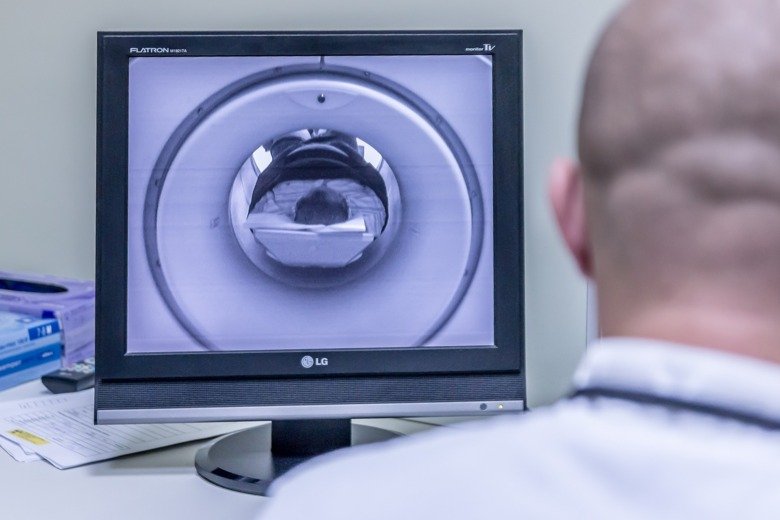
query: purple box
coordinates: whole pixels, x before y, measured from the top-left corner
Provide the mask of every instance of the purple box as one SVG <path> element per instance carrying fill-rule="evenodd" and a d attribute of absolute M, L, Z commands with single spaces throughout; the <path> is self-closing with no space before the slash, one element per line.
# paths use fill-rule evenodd
<path fill-rule="evenodd" d="M 63 363 L 67 365 L 80 361 L 94 355 L 95 282 L 62 278 L 49 275 L 37 275 L 0 271 L 0 310 L 23 313 L 42 318 L 55 318 L 59 320 L 62 332 L 63 354 Z"/>

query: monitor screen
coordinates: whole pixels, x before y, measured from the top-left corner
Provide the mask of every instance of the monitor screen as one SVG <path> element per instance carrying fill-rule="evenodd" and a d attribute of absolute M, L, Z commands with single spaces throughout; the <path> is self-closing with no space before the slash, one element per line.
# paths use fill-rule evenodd
<path fill-rule="evenodd" d="M 421 55 L 195 56 L 184 54 L 149 55 L 137 47 L 128 57 L 127 268 L 127 353 L 376 349 L 461 347 L 486 348 L 494 346 L 493 183 L 493 59 L 491 54 Z"/>
<path fill-rule="evenodd" d="M 210 420 L 307 419 L 498 413 L 525 407 L 522 131 L 522 52 L 520 31 L 217 33 L 102 33 L 98 35 L 97 127 L 96 420 L 103 423 Z"/>

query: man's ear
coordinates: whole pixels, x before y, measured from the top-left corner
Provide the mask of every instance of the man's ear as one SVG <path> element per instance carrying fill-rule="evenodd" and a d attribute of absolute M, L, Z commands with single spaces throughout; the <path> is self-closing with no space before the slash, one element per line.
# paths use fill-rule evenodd
<path fill-rule="evenodd" d="M 592 252 L 590 246 L 585 210 L 585 189 L 581 166 L 573 161 L 566 159 L 558 159 L 551 165 L 549 188 L 549 195 L 556 217 L 559 229 L 568 248 L 575 259 L 582 274 L 592 279 Z"/>

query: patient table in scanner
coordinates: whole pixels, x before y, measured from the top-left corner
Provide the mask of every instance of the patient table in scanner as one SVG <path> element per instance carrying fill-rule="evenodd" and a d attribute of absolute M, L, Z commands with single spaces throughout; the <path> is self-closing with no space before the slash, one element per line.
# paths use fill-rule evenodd
<path fill-rule="evenodd" d="M 156 350 L 145 338 L 157 338 L 176 350 L 258 349 L 258 337 L 270 348 L 299 348 L 303 341 L 312 349 L 455 345 L 454 336 L 473 344 L 492 344 L 492 121 L 490 60 L 479 56 L 344 57 L 136 58 L 130 64 L 128 205 L 143 211 L 128 211 L 128 352 Z"/>

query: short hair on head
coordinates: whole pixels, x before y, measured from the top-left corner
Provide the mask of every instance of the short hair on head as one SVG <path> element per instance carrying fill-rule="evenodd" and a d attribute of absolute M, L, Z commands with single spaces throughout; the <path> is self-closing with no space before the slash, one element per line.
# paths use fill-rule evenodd
<path fill-rule="evenodd" d="M 780 13 L 780 2 L 772 0 L 636 0 L 628 3 L 604 34 L 593 56 L 585 86 L 580 123 L 580 157 L 588 172 L 597 177 L 608 177 L 623 168 L 634 167 L 686 139 L 718 134 L 747 132 L 774 143 L 780 139 Z"/>
<path fill-rule="evenodd" d="M 622 9 L 604 33 L 594 53 L 585 83 L 579 129 L 579 152 L 588 191 L 588 207 L 596 269 L 605 264 L 637 277 L 649 277 L 657 281 L 652 290 L 663 291 L 695 276 L 705 280 L 708 274 L 747 274 L 744 268 L 759 269 L 780 288 L 780 0 L 633 0 Z"/>

